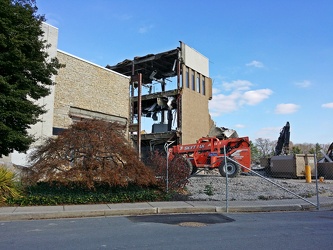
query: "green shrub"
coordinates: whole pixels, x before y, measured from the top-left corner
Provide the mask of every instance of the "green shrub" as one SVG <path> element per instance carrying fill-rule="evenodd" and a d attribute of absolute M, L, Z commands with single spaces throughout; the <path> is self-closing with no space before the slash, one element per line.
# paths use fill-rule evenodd
<path fill-rule="evenodd" d="M 165 194 L 159 190 L 153 187 L 145 188 L 138 186 L 130 185 L 126 187 L 109 187 L 105 185 L 96 185 L 96 190 L 90 190 L 82 187 L 76 183 L 72 183 L 71 185 L 67 186 L 60 185 L 59 183 L 54 183 L 50 184 L 41 182 L 34 186 L 25 187 L 25 195 L 18 198 L 12 198 L 7 200 L 8 205 L 30 206 L 39 205 L 53 205 L 76 204 L 85 204 L 108 203 L 140 202 L 165 200 L 167 198 Z"/>
<path fill-rule="evenodd" d="M 205 185 L 204 193 L 209 196 L 215 195 L 214 194 L 214 190 L 211 182 L 209 185 Z"/>
<path fill-rule="evenodd" d="M 18 198 L 20 197 L 20 193 L 17 185 L 16 184 L 15 178 L 16 176 L 13 172 L 9 170 L 5 167 L 0 165 L 0 203 L 6 202 L 8 199 L 13 198 Z"/>

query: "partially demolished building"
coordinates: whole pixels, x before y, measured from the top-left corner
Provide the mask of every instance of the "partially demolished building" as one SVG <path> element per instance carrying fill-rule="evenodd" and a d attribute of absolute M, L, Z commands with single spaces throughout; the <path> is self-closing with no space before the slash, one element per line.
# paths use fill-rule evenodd
<path fill-rule="evenodd" d="M 140 154 L 157 149 L 163 149 L 166 143 L 170 145 L 193 143 L 202 136 L 220 134 L 220 128 L 216 128 L 209 114 L 208 103 L 212 96 L 212 81 L 209 75 L 209 62 L 207 58 L 192 48 L 181 42 L 179 47 L 171 50 L 156 54 L 150 54 L 123 61 L 115 65 L 103 67 L 94 64 L 57 49 L 58 29 L 45 23 L 42 27 L 45 31 L 45 39 L 52 45 L 49 49 L 50 56 L 59 58 L 61 63 L 66 64 L 65 68 L 60 69 L 54 80 L 58 83 L 52 87 L 51 95 L 41 99 L 40 102 L 47 107 L 47 113 L 41 117 L 43 121 L 33 126 L 29 133 L 34 134 L 38 140 L 38 144 L 42 143 L 44 139 L 58 134 L 74 122 L 84 119 L 100 119 L 120 122 L 126 126 L 128 133 L 128 139 L 136 146 Z M 27 154 L 15 151 L 7 157 L 0 158 L 0 163 L 4 164 L 27 165 Z"/>
<path fill-rule="evenodd" d="M 130 88 L 130 119 L 129 123 L 130 138 L 137 147 L 140 152 L 151 150 L 164 147 L 165 143 L 173 144 L 181 144 L 194 143 L 198 138 L 208 135 L 214 124 L 210 117 L 208 109 L 208 101 L 212 99 L 212 81 L 209 75 L 209 62 L 207 58 L 192 48 L 180 41 L 180 46 L 172 50 L 156 54 L 149 54 L 145 56 L 137 57 L 131 60 L 127 59 L 113 66 L 107 64 L 106 68 L 113 70 L 127 76 L 131 77 Z M 152 121 L 151 127 L 142 127 L 142 121 L 143 119 Z"/>

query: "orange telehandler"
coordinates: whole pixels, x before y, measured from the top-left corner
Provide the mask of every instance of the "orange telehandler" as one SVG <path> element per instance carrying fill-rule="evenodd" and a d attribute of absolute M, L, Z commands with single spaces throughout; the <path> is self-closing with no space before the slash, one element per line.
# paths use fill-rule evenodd
<path fill-rule="evenodd" d="M 179 145 L 173 146 L 168 149 L 169 156 L 169 160 L 172 160 L 176 154 L 183 155 L 187 161 L 191 169 L 190 173 L 195 174 L 200 169 L 213 169 L 218 168 L 221 175 L 225 177 L 228 172 L 228 177 L 236 177 L 241 172 L 249 172 L 251 165 L 251 153 L 249 139 L 248 137 L 233 138 L 221 140 L 216 137 L 203 137 L 198 140 L 196 144 Z M 227 164 L 223 164 L 225 160 L 224 149 L 226 153 L 226 156 L 232 160 L 227 160 Z"/>

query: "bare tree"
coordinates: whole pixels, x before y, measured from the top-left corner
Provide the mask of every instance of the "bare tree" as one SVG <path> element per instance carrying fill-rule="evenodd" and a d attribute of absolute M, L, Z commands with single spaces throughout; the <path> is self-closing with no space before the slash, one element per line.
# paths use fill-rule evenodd
<path fill-rule="evenodd" d="M 273 142 L 268 139 L 260 138 L 259 138 L 255 140 L 255 145 L 258 149 L 262 158 L 268 157 L 272 155 L 274 151 L 274 147 L 276 143 L 277 142 Z"/>

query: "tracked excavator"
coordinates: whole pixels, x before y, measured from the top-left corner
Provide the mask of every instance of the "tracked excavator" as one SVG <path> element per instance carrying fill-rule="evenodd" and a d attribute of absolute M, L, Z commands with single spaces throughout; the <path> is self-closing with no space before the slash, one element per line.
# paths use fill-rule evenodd
<path fill-rule="evenodd" d="M 290 125 L 288 121 L 285 126 L 281 130 L 275 149 L 274 156 L 270 157 L 269 171 L 270 175 L 274 177 L 292 178 L 296 178 L 305 177 L 305 165 L 310 165 L 312 176 L 315 172 L 314 159 L 314 154 L 290 154 L 289 148 L 290 138 Z"/>

